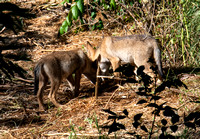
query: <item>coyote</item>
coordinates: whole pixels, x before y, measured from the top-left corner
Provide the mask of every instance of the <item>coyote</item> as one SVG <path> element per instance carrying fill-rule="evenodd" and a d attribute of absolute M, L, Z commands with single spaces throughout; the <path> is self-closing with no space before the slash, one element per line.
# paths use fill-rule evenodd
<path fill-rule="evenodd" d="M 39 109 L 40 111 L 44 111 L 44 106 L 42 98 L 44 89 L 48 82 L 49 79 L 51 83 L 51 89 L 49 94 L 48 97 L 56 107 L 64 107 L 56 101 L 56 97 L 55 96 L 63 78 L 67 79 L 69 85 L 72 90 L 75 97 L 78 96 L 78 93 L 80 85 L 81 74 L 84 74 L 88 79 L 92 81 L 92 83 L 95 83 L 96 79 L 96 75 L 97 67 L 96 62 L 92 62 L 84 52 L 80 49 L 75 49 L 77 50 L 54 52 L 39 60 L 35 67 L 34 72 L 34 93 L 37 94 L 37 98 L 39 105 Z M 72 75 L 75 73 L 75 81 Z"/>
<path fill-rule="evenodd" d="M 112 65 L 113 71 L 114 71 L 118 68 L 120 64 L 125 64 L 129 63 L 137 68 L 141 66 L 145 66 L 144 72 L 152 77 L 156 76 L 155 75 L 150 67 L 154 64 L 149 62 L 148 63 L 149 59 L 153 58 L 158 68 L 159 79 L 162 80 L 163 75 L 160 50 L 155 39 L 152 36 L 144 34 L 145 35 L 133 35 L 120 37 L 116 37 L 110 36 L 103 38 L 103 39 L 100 45 L 97 49 L 94 49 L 88 41 L 87 44 L 87 49 L 89 58 L 94 61 L 94 60 L 99 59 L 99 63 L 100 71 L 102 75 L 107 75 L 109 70 L 110 65 Z M 115 76 L 119 76 L 119 73 L 114 73 Z"/>

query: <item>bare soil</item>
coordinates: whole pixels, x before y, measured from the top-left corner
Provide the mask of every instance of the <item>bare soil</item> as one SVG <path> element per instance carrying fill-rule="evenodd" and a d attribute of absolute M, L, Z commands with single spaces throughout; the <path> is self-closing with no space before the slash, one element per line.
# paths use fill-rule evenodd
<path fill-rule="evenodd" d="M 57 98 L 60 103 L 64 104 L 68 107 L 62 110 L 57 108 L 49 101 L 47 97 L 49 89 L 45 90 L 44 100 L 47 110 L 44 112 L 38 112 L 38 105 L 36 97 L 33 92 L 33 69 L 35 62 L 45 55 L 55 51 L 60 51 L 84 47 L 87 41 L 91 42 L 94 46 L 97 46 L 101 39 L 102 34 L 123 35 L 126 31 L 117 27 L 111 30 L 103 30 L 87 31 L 75 33 L 73 31 L 68 34 L 58 38 L 57 34 L 60 26 L 64 20 L 66 15 L 61 5 L 56 5 L 61 1 L 49 1 L 49 2 L 40 0 L 32 1 L 21 1 L 21 2 L 13 0 L 12 2 L 23 8 L 29 8 L 36 13 L 36 18 L 28 19 L 24 20 L 25 32 L 21 32 L 17 35 L 9 35 L 14 33 L 10 31 L 6 31 L 1 35 L 10 37 L 5 41 L 23 43 L 23 48 L 12 50 L 5 50 L 1 53 L 26 53 L 28 57 L 32 61 L 15 61 L 28 72 L 27 79 L 16 77 L 14 82 L 5 82 L 5 84 L 0 85 L 0 138 L 58 138 L 69 137 L 71 133 L 76 133 L 78 138 L 98 138 L 99 134 L 95 122 L 97 120 L 99 126 L 109 125 L 111 121 L 107 120 L 108 114 L 101 110 L 103 109 L 109 109 L 118 114 L 122 114 L 123 109 L 127 109 L 129 113 L 129 118 L 118 121 L 126 126 L 126 131 L 120 129 L 116 134 L 117 138 L 132 138 L 131 136 L 124 133 L 128 131 L 137 131 L 132 125 L 134 114 L 143 113 L 142 120 L 148 129 L 150 129 L 153 119 L 152 108 L 143 106 L 146 104 L 138 105 L 136 103 L 140 100 L 145 98 L 135 93 L 140 85 L 137 83 L 127 83 L 119 85 L 113 84 L 113 79 L 105 86 L 100 86 L 101 92 L 96 100 L 94 96 L 95 87 L 89 80 L 84 77 L 81 80 L 80 94 L 78 98 L 71 99 L 71 92 L 65 88 L 69 86 L 64 81 L 58 92 Z M 165 104 L 174 108 L 178 108 L 178 114 L 182 117 L 192 112 L 200 110 L 199 104 L 189 102 L 199 100 L 200 90 L 199 81 L 200 83 L 200 75 L 184 73 L 180 72 L 177 76 L 187 85 L 188 89 L 182 87 L 178 88 L 166 89 L 159 95 L 163 98 L 158 101 L 158 104 L 167 103 Z M 175 135 L 184 135 L 184 129 L 187 129 L 187 135 L 191 138 L 198 138 L 200 135 L 199 129 L 195 130 L 185 128 L 181 123 L 179 126 L 179 132 Z M 101 134 L 108 138 L 114 138 L 114 134 L 107 135 L 108 130 L 101 130 Z M 161 127 L 160 119 L 163 118 L 162 115 L 156 119 L 156 128 L 154 129 Z M 142 130 L 137 130 L 138 134 L 142 135 L 143 138 L 146 138 L 148 134 Z M 163 65 L 167 68 L 163 62 Z"/>

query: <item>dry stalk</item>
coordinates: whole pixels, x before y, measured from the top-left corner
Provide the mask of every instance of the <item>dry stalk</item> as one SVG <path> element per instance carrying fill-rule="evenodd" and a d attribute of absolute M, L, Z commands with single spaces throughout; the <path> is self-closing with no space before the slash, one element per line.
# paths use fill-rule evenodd
<path fill-rule="evenodd" d="M 110 101 L 115 94 L 118 90 L 118 87 L 112 94 L 104 108 L 105 109 L 106 109 Z"/>
<path fill-rule="evenodd" d="M 54 133 L 50 134 L 42 134 L 47 137 L 58 136 L 71 136 L 69 135 L 75 136 L 75 134 L 73 133 Z M 85 137 L 83 136 L 92 137 L 99 137 L 104 135 L 102 134 L 84 134 L 76 133 L 76 136 L 78 136 L 82 137 L 80 136 Z M 123 137 L 122 135 L 121 137 L 125 138 L 130 138 L 133 136 L 125 135 Z M 108 136 L 110 137 L 115 137 L 115 134 L 111 135 Z M 117 136 L 120 137 L 121 136 L 120 135 Z"/>

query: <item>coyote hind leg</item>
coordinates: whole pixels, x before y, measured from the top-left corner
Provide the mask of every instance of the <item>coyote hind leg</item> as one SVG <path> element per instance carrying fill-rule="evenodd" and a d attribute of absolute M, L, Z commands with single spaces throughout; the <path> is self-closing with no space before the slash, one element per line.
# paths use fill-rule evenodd
<path fill-rule="evenodd" d="M 67 78 L 68 83 L 73 94 L 74 94 L 75 87 L 75 83 L 74 79 L 72 75 L 69 75 Z"/>
<path fill-rule="evenodd" d="M 56 94 L 58 89 L 59 89 L 60 83 L 61 81 L 59 79 L 55 79 L 55 78 L 51 80 L 51 88 L 50 93 L 48 97 L 53 104 L 57 107 L 60 107 L 62 105 L 60 104 L 56 101 Z"/>
<path fill-rule="evenodd" d="M 37 98 L 39 105 L 39 111 L 44 111 L 45 110 L 44 107 L 43 101 L 42 96 L 43 98 L 43 92 L 47 84 L 48 80 L 48 78 L 44 76 L 41 75 L 39 79 L 39 86 L 37 94 Z"/>

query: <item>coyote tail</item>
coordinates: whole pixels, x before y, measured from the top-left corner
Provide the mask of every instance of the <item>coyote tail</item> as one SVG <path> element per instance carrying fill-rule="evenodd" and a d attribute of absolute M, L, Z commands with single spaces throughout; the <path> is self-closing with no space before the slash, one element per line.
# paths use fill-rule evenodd
<path fill-rule="evenodd" d="M 154 57 L 156 64 L 158 67 L 158 71 L 160 76 L 163 78 L 162 66 L 161 57 L 161 53 L 159 48 L 158 47 L 154 47 Z"/>
<path fill-rule="evenodd" d="M 36 96 L 38 91 L 39 85 L 39 75 L 41 71 L 42 64 L 40 63 L 38 63 L 35 68 L 34 71 L 34 93 Z"/>

